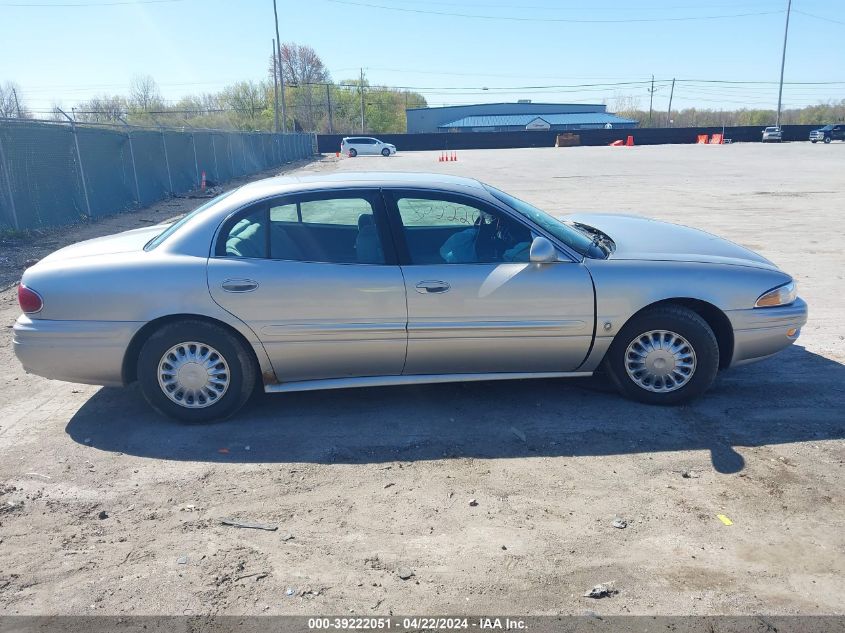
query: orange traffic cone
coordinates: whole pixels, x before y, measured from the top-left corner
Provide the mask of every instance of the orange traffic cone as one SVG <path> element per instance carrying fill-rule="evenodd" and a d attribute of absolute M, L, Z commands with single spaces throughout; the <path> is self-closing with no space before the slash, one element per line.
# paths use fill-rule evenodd
<path fill-rule="evenodd" d="M 628 135 L 627 138 L 626 142 L 626 146 L 634 146 L 634 138 L 632 135 Z"/>
<path fill-rule="evenodd" d="M 453 151 L 452 156 L 452 161 L 457 161 L 457 157 L 456 152 Z"/>

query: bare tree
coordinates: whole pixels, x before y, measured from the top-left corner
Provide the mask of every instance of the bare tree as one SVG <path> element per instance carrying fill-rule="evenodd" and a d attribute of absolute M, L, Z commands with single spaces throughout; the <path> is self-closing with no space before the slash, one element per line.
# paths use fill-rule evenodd
<path fill-rule="evenodd" d="M 163 101 L 156 82 L 150 75 L 135 75 L 132 79 L 130 84 L 129 103 L 130 108 L 137 111 L 146 112 L 153 110 L 160 110 L 163 106 Z"/>
<path fill-rule="evenodd" d="M 122 97 L 117 95 L 112 96 L 105 95 L 94 97 L 88 101 L 79 103 L 75 108 L 76 112 L 76 118 L 80 121 L 96 123 L 103 123 L 118 122 L 127 110 L 126 100 Z"/>
<path fill-rule="evenodd" d="M 0 85 L 0 118 L 32 118 L 31 112 L 29 111 L 21 100 L 20 88 L 14 82 L 7 82 Z"/>
<path fill-rule="evenodd" d="M 279 55 L 281 62 L 281 68 L 277 70 L 280 77 L 284 77 L 286 87 L 291 89 L 288 99 L 292 97 L 296 115 L 304 129 L 311 130 L 316 129 L 316 124 L 325 114 L 325 87 L 318 85 L 330 82 L 330 75 L 318 54 L 310 46 L 293 43 L 283 43 L 279 48 Z M 273 61 L 271 58 L 269 68 L 270 77 L 273 76 Z"/>
<path fill-rule="evenodd" d="M 62 113 L 63 107 L 63 103 L 54 100 L 51 106 L 50 111 L 48 116 L 50 121 L 59 121 L 63 122 L 67 120 Z"/>
<path fill-rule="evenodd" d="M 640 101 L 639 97 L 631 95 L 627 95 L 617 92 L 614 97 L 614 102 L 613 111 L 623 117 L 628 116 L 630 117 L 640 111 Z"/>

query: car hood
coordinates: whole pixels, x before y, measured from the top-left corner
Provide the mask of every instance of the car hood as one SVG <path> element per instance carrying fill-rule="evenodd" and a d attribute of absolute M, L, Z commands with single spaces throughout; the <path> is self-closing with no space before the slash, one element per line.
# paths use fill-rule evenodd
<path fill-rule="evenodd" d="M 712 263 L 738 265 L 777 270 L 777 266 L 762 256 L 737 244 L 701 230 L 656 220 L 635 216 L 611 214 L 576 214 L 563 217 L 563 221 L 576 222 L 596 228 L 610 236 L 616 244 L 616 249 L 608 258 L 614 260 L 637 260 Z"/>
<path fill-rule="evenodd" d="M 158 235 L 167 227 L 169 223 L 131 230 L 120 233 L 87 240 L 59 249 L 41 260 L 41 262 L 50 262 L 61 259 L 117 254 L 140 251 L 150 240 Z"/>

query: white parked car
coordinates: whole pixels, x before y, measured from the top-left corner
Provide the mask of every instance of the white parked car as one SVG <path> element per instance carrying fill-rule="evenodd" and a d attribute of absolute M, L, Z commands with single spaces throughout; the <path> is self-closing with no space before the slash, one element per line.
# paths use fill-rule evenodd
<path fill-rule="evenodd" d="M 782 132 L 781 128 L 775 126 L 771 126 L 764 129 L 762 135 L 762 142 L 782 142 Z"/>
<path fill-rule="evenodd" d="M 395 145 L 383 142 L 378 139 L 370 137 L 346 137 L 342 139 L 341 148 L 341 153 L 353 157 L 360 155 L 381 155 L 387 157 L 397 153 Z"/>

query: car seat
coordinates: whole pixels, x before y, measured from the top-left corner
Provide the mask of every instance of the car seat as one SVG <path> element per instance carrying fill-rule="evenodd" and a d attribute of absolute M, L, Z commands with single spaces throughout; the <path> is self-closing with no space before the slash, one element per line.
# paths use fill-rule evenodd
<path fill-rule="evenodd" d="M 245 220 L 236 225 L 230 233 L 230 237 L 226 243 L 226 254 L 238 257 L 260 258 L 265 256 L 265 244 L 264 233 L 262 224 L 258 222 L 252 223 Z"/>
<path fill-rule="evenodd" d="M 355 242 L 355 250 L 358 263 L 384 263 L 384 258 L 373 216 L 372 214 L 361 214 L 358 219 L 358 232 Z"/>

